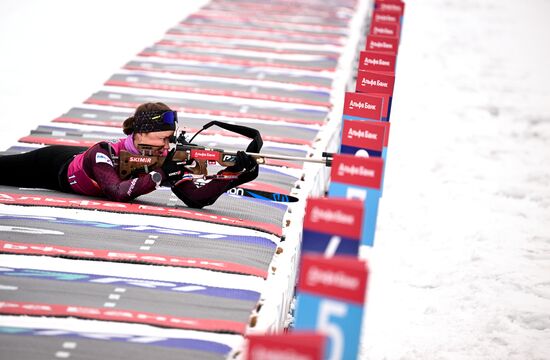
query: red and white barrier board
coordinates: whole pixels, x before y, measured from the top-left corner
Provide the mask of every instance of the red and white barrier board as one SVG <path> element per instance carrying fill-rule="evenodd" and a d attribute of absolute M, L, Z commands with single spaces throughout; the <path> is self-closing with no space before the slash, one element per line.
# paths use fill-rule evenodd
<path fill-rule="evenodd" d="M 358 351 L 365 298 L 366 294 L 368 270 L 365 262 L 352 257 L 342 256 L 328 258 L 321 256 L 303 255 L 298 289 L 296 315 L 296 330 L 312 330 L 327 334 L 328 340 L 326 351 L 326 358 L 333 359 L 352 359 L 356 358 Z"/>
<path fill-rule="evenodd" d="M 328 257 L 336 255 L 358 255 L 359 247 L 361 236 L 363 213 L 363 202 L 359 200 L 354 200 L 331 198 L 310 198 L 307 202 L 302 243 L 302 253 L 314 253 L 323 254 Z"/>
<path fill-rule="evenodd" d="M 321 360 L 325 358 L 326 337 L 320 333 L 310 332 L 292 332 L 292 333 L 269 335 L 254 335 L 248 337 L 248 342 L 245 354 L 245 359 L 250 360 L 288 359 Z"/>

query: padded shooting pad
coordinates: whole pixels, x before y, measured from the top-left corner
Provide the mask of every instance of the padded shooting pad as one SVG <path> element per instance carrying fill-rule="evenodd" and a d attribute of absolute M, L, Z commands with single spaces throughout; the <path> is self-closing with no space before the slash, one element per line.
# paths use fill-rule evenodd
<path fill-rule="evenodd" d="M 131 108 L 134 109 L 141 104 L 149 102 L 163 102 L 174 110 L 183 112 L 210 115 L 217 115 L 230 117 L 277 121 L 309 125 L 324 123 L 329 111 L 300 108 L 298 105 L 292 109 L 283 107 L 271 106 L 238 105 L 234 103 L 224 102 L 216 102 L 215 97 L 211 97 L 210 101 L 195 99 L 183 99 L 180 97 L 172 97 L 124 93 L 118 92 L 100 91 L 95 93 L 84 102 L 90 104 L 115 106 Z"/>
<path fill-rule="evenodd" d="M 305 126 L 286 124 L 279 124 L 275 125 L 260 121 L 248 121 L 245 119 L 235 119 L 231 122 L 241 125 L 256 128 L 262 135 L 263 141 L 269 141 L 301 145 L 310 145 L 315 138 L 319 131 L 319 128 L 312 126 Z M 52 121 L 56 123 L 72 123 L 77 124 L 110 127 L 121 129 L 123 121 L 127 118 L 132 115 L 132 111 L 127 112 L 80 108 L 72 108 L 72 109 Z M 185 114 L 180 113 L 178 126 L 180 130 L 184 130 L 190 135 L 195 133 L 211 120 L 210 119 L 198 118 Z M 215 127 L 203 131 L 204 134 L 219 134 L 230 137 L 238 137 L 240 135 Z"/>
<path fill-rule="evenodd" d="M 330 107 L 330 95 L 325 91 L 288 89 L 258 85 L 247 85 L 236 83 L 231 83 L 205 79 L 172 79 L 140 74 L 115 74 L 107 80 L 106 85 L 129 87 L 142 88 L 147 89 L 197 93 L 202 94 L 264 100 L 319 106 Z"/>
<path fill-rule="evenodd" d="M 243 198 L 226 195 L 222 195 L 210 209 L 192 209 L 187 207 L 169 191 L 158 191 L 142 196 L 130 203 L 123 203 L 111 201 L 101 198 L 94 198 L 77 194 L 72 194 L 42 189 L 21 189 L 16 187 L 0 186 L 0 203 L 30 206 L 45 206 L 94 210 L 123 213 L 176 217 L 254 229 L 279 236 L 282 236 L 282 220 L 286 209 L 286 205 L 278 203 L 247 198 L 245 203 L 249 206 L 243 207 Z M 266 219 L 267 222 L 251 220 L 252 219 Z"/>
<path fill-rule="evenodd" d="M 293 73 L 284 69 L 280 69 L 274 68 L 270 69 L 249 67 L 236 65 L 206 63 L 202 64 L 192 63 L 182 63 L 181 61 L 167 62 L 165 61 L 161 62 L 150 59 L 140 59 L 128 62 L 123 68 L 130 70 L 137 70 L 161 73 L 167 73 L 189 75 L 199 75 L 204 76 L 240 79 L 261 80 L 286 84 L 291 84 L 320 87 L 326 89 L 330 88 L 333 81 L 331 77 L 299 73 Z M 201 38 L 195 41 L 202 43 Z M 167 41 L 172 41 L 170 38 L 166 38 Z M 193 42 L 193 39 L 188 40 Z"/>
<path fill-rule="evenodd" d="M 130 225 L 117 225 L 105 222 L 89 221 L 58 217 L 27 217 L 0 213 L 0 241 L 2 245 L 0 252 L 19 253 L 18 250 L 31 245 L 50 246 L 57 246 L 60 251 L 34 251 L 41 255 L 129 262 L 150 263 L 199 268 L 216 271 L 229 272 L 265 277 L 277 244 L 270 240 L 259 236 L 228 235 L 203 231 L 188 231 L 165 228 L 151 221 L 140 226 Z M 180 262 L 160 261 L 160 257 L 178 259 Z M 64 249 L 82 249 L 81 253 Z M 8 244 L 27 244 L 17 246 Z M 92 232 L 94 239 L 89 239 Z"/>

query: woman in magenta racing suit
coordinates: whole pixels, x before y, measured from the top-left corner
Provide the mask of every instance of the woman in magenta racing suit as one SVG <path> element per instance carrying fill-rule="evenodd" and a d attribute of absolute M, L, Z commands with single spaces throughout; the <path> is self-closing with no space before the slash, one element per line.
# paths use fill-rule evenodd
<path fill-rule="evenodd" d="M 258 174 L 258 166 L 255 160 L 242 152 L 238 152 L 235 165 L 220 171 L 221 177 L 212 180 L 201 187 L 196 186 L 191 175 L 191 171 L 172 159 L 173 151 L 169 151 L 169 139 L 175 132 L 178 114 L 163 103 L 144 103 L 136 109 L 134 114 L 123 122 L 123 132 L 128 136 L 113 142 L 102 141 L 88 148 L 61 146 L 48 146 L 25 153 L 0 157 L 0 184 L 5 185 L 22 187 L 43 188 L 92 196 L 106 197 L 111 200 L 125 202 L 153 191 L 160 186 L 170 186 L 173 192 L 189 207 L 200 208 L 213 204 L 221 194 L 234 187 L 246 182 L 254 180 Z M 167 156 L 163 164 L 147 173 L 135 174 L 126 180 L 119 177 L 118 160 L 119 154 L 123 150 L 136 155 L 141 154 L 138 150 L 139 145 L 147 145 L 155 150 L 157 154 Z"/>

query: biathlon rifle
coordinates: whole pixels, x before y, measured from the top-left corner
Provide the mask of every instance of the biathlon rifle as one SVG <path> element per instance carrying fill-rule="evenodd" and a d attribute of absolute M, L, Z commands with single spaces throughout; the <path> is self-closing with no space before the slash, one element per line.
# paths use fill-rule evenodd
<path fill-rule="evenodd" d="M 333 153 L 323 153 L 321 158 L 299 157 L 259 153 L 263 143 L 259 132 L 255 129 L 239 125 L 229 124 L 217 121 L 212 121 L 203 126 L 188 142 L 185 137 L 185 131 L 180 132 L 178 136 L 171 139 L 171 143 L 175 144 L 175 152 L 172 160 L 179 161 L 193 173 L 197 179 L 208 179 L 219 177 L 215 175 L 208 175 L 207 165 L 216 163 L 224 167 L 235 165 L 237 152 L 214 148 L 210 148 L 190 143 L 200 132 L 214 125 L 221 127 L 227 130 L 241 134 L 252 139 L 245 153 L 253 158 L 259 164 L 266 164 L 267 159 L 306 162 L 317 163 L 331 166 Z M 154 168 L 161 167 L 166 157 L 155 154 L 157 148 L 141 144 L 138 148 L 142 154 L 135 155 L 122 150 L 119 155 L 119 170 L 121 178 L 127 178 L 136 173 L 150 171 Z"/>

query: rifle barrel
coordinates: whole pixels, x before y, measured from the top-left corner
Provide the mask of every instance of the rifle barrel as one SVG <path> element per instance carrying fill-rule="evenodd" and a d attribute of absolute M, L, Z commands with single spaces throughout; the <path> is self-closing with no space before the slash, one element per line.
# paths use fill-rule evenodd
<path fill-rule="evenodd" d="M 274 154 L 256 153 L 246 152 L 246 154 L 256 158 L 267 159 L 281 160 L 296 161 L 304 162 L 319 163 L 324 164 L 330 166 L 332 160 L 332 156 L 328 156 L 323 158 L 313 158 L 301 157 L 289 156 Z"/>

